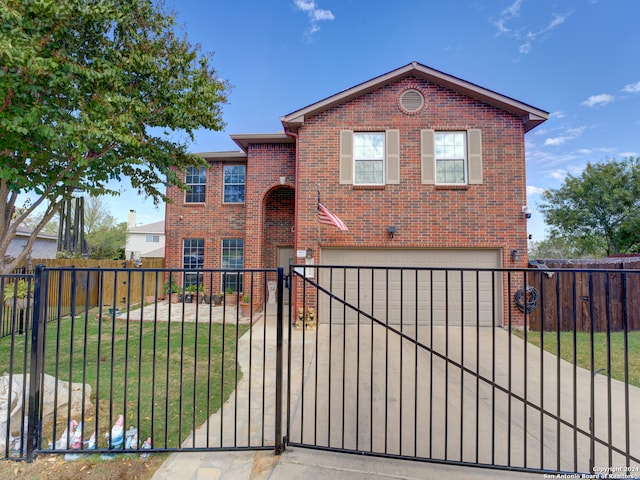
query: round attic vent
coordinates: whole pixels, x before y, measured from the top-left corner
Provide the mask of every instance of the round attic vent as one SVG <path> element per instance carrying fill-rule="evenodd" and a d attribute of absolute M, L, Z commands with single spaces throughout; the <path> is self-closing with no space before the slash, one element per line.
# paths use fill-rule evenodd
<path fill-rule="evenodd" d="M 401 95 L 399 99 L 399 104 L 401 109 L 406 113 L 410 114 L 414 114 L 418 112 L 423 108 L 424 104 L 424 98 L 421 92 L 415 89 L 406 89 Z"/>

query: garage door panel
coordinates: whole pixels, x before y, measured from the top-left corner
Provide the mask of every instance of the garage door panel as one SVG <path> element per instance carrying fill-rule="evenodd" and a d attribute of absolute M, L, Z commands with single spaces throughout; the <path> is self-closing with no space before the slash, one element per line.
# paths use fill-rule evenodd
<path fill-rule="evenodd" d="M 496 250 L 457 251 L 439 250 L 370 250 L 324 249 L 322 253 L 322 264 L 353 266 L 357 265 L 362 268 L 352 268 L 320 269 L 321 284 L 367 315 L 371 315 L 381 322 L 391 324 L 448 325 L 493 325 L 500 322 L 502 313 L 502 298 L 501 275 L 487 271 L 460 271 L 453 268 L 496 268 L 500 261 L 500 252 Z M 367 323 L 366 316 L 359 315 L 354 308 L 346 307 L 336 300 L 330 301 L 328 296 L 322 296 L 320 303 L 320 317 L 322 321 L 357 323 Z M 420 270 L 410 267 L 452 268 L 447 270 Z M 386 266 L 391 268 L 371 268 L 366 265 Z M 408 267 L 401 270 L 394 267 Z"/>

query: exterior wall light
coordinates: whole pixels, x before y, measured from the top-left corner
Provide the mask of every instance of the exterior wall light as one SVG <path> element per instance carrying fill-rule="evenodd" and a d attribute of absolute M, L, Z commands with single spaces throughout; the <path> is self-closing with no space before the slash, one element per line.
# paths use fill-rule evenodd
<path fill-rule="evenodd" d="M 528 206 L 524 205 L 526 206 L 522 206 L 522 212 L 525 216 L 525 218 L 530 219 L 532 215 L 532 211 L 531 210 Z"/>
<path fill-rule="evenodd" d="M 306 258 L 311 260 L 313 252 L 312 248 L 308 248 L 307 250 L 306 248 Z"/>
<path fill-rule="evenodd" d="M 394 226 L 389 226 L 387 227 L 390 238 L 393 239 L 396 231 L 396 227 Z"/>
<path fill-rule="evenodd" d="M 511 256 L 513 261 L 519 261 L 521 257 L 521 253 L 518 250 L 514 249 L 511 252 Z"/>

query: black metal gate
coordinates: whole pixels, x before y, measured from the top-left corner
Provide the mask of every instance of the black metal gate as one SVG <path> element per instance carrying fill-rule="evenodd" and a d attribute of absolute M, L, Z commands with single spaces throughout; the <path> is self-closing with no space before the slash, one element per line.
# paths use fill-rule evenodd
<path fill-rule="evenodd" d="M 525 471 L 616 473 L 638 473 L 640 459 L 640 388 L 629 384 L 628 363 L 624 366 L 621 380 L 613 379 L 611 361 L 628 361 L 630 340 L 637 334 L 625 328 L 619 334 L 625 348 L 614 352 L 611 328 L 603 333 L 552 330 L 541 335 L 523 328 L 533 308 L 545 310 L 545 300 L 553 294 L 542 283 L 531 286 L 531 271 L 396 268 L 392 277 L 388 268 L 315 266 L 310 276 L 308 267 L 291 270 L 303 322 L 318 305 L 336 314 L 321 314 L 323 324 L 292 327 L 289 336 L 290 403 L 288 407 L 287 439 L 290 445 L 360 454 Z M 480 326 L 481 306 L 490 304 L 496 317 L 504 320 L 494 327 Z M 529 295 L 515 305 L 511 292 L 529 284 L 536 293 L 536 306 Z M 377 308 L 376 295 L 383 295 L 385 304 L 403 303 L 396 312 Z M 640 313 L 621 308 L 621 324 L 629 325 Z M 580 338 L 585 339 L 590 359 L 579 367 Z M 389 278 L 411 289 L 411 295 L 395 290 L 396 299 Z M 593 283 L 611 272 L 589 271 Z M 570 281 L 570 274 L 555 272 L 557 283 Z M 481 299 L 481 285 L 493 285 L 487 299 Z M 594 350 L 604 348 L 604 365 L 600 365 Z M 640 278 L 640 271 L 625 272 L 626 280 Z M 443 315 L 433 309 L 439 302 L 447 305 Z M 459 308 L 473 298 L 475 308 Z M 612 300 L 600 314 L 612 311 Z M 366 281 L 346 282 L 348 277 Z M 550 277 L 536 277 L 540 283 Z"/>

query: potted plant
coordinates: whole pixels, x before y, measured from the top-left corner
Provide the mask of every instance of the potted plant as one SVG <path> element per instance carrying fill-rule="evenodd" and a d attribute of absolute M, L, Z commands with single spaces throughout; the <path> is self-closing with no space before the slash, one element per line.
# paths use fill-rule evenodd
<path fill-rule="evenodd" d="M 251 314 L 251 297 L 249 294 L 243 293 L 241 297 L 241 299 L 239 303 L 240 314 L 245 317 L 249 317 Z"/>
<path fill-rule="evenodd" d="M 171 303 L 176 303 L 180 301 L 180 287 L 172 280 L 165 282 L 164 292 L 170 299 Z"/>
<path fill-rule="evenodd" d="M 27 305 L 31 303 L 31 298 L 26 297 L 31 294 L 29 287 L 29 283 L 24 279 L 16 282 L 7 284 L 4 290 L 4 304 L 12 308 L 15 304 L 15 308 L 19 309 L 23 309 L 27 308 Z"/>
<path fill-rule="evenodd" d="M 221 292 L 217 292 L 219 293 L 214 294 L 211 299 L 214 305 L 216 306 L 220 306 L 222 303 L 223 298 L 223 294 Z"/>
<path fill-rule="evenodd" d="M 184 299 L 184 303 L 193 303 L 197 302 L 196 296 L 197 294 L 197 288 L 195 284 L 191 284 L 185 288 Z"/>
<path fill-rule="evenodd" d="M 237 296 L 238 296 L 237 292 L 234 292 L 233 288 L 229 285 L 226 290 L 226 304 L 229 305 L 233 305 L 237 303 Z"/>

